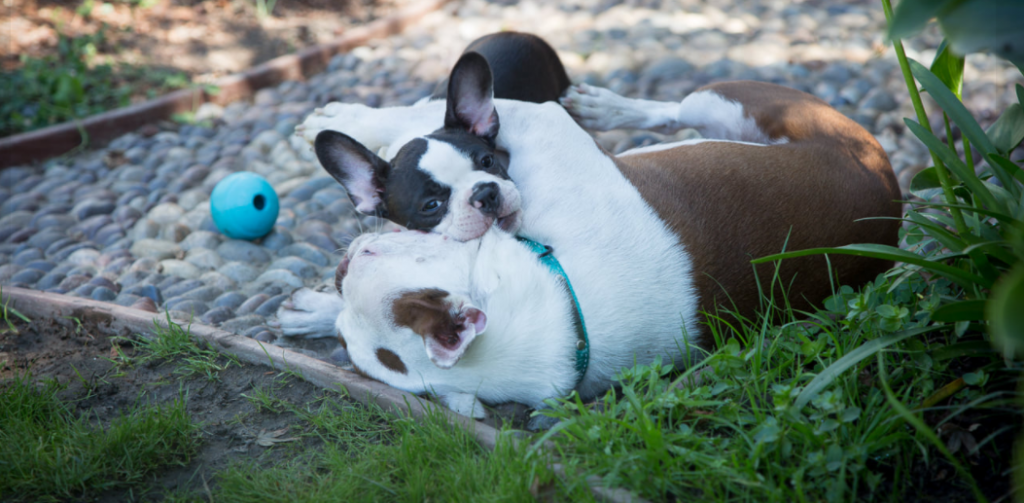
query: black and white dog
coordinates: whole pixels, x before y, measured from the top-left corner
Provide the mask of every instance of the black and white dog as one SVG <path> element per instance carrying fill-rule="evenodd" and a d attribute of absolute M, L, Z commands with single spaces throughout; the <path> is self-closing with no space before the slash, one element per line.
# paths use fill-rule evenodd
<path fill-rule="evenodd" d="M 359 211 L 384 217 L 409 229 L 442 233 L 463 241 L 478 237 L 493 223 L 506 230 L 518 228 L 521 216 L 519 195 L 508 175 L 508 155 L 494 147 L 499 127 L 498 121 L 480 122 L 479 110 L 449 109 L 442 128 L 428 131 L 406 130 L 410 124 L 382 124 L 362 122 L 347 106 L 344 116 L 337 116 L 338 107 L 333 104 L 311 115 L 297 131 L 313 141 L 318 159 L 327 171 L 345 187 Z M 474 95 L 482 98 L 493 90 L 493 97 L 536 103 L 559 100 L 571 83 L 555 51 L 538 36 L 515 32 L 502 32 L 483 37 L 470 44 L 464 53 L 480 54 L 493 74 L 486 79 L 470 81 L 455 73 L 433 98 L 442 99 L 448 95 Z M 371 140 L 379 135 L 361 128 L 383 128 L 382 137 L 398 129 L 423 137 L 381 145 Z M 339 131 L 349 131 L 349 126 L 359 127 L 358 141 Z M 373 152 L 388 145 L 397 148 L 381 157 Z M 469 160 L 469 164 L 444 157 L 453 155 Z M 340 128 L 333 120 L 343 121 L 346 125 Z M 439 144 L 449 145 L 443 153 L 439 149 Z M 466 170 L 472 171 L 474 176 L 466 177 Z"/>
<path fill-rule="evenodd" d="M 447 102 L 433 101 L 416 106 L 375 109 L 353 104 L 332 104 L 306 120 L 305 136 L 314 141 L 326 168 L 342 181 L 362 211 L 379 211 L 417 231 L 363 235 L 353 241 L 336 274 L 340 295 L 301 290 L 277 312 L 284 335 L 341 338 L 354 365 L 367 375 L 406 391 L 434 394 L 455 411 L 481 418 L 482 403 L 518 402 L 541 408 L 544 400 L 576 390 L 586 399 L 606 390 L 619 369 L 659 358 L 686 364 L 689 349 L 712 346 L 700 313 L 726 303 L 744 317 L 754 314 L 761 296 L 749 259 L 780 251 L 860 243 L 896 244 L 898 225 L 897 218 L 900 192 L 885 153 L 871 134 L 817 98 L 792 89 L 756 82 L 721 83 L 701 88 L 676 104 L 628 99 L 589 85 L 569 88 L 560 104 L 493 99 L 491 71 L 485 58 L 471 51 L 459 60 L 450 77 Z M 666 130 L 694 127 L 707 138 L 637 149 L 614 157 L 601 149 L 579 123 L 599 130 L 619 126 Z M 822 256 L 784 262 L 779 275 L 796 310 L 829 296 L 831 282 Z M 850 256 L 830 259 L 841 284 L 862 284 L 888 268 L 885 262 Z M 772 275 L 768 265 L 758 271 L 762 279 Z"/>

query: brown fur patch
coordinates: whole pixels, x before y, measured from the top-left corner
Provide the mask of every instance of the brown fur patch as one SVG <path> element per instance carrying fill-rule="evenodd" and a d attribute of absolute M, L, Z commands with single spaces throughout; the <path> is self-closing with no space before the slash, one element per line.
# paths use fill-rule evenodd
<path fill-rule="evenodd" d="M 867 131 L 820 100 L 799 91 L 765 83 L 741 82 L 710 85 L 705 88 L 744 105 L 745 112 L 773 139 L 785 136 L 790 142 L 767 147 L 732 143 L 704 143 L 615 158 L 620 170 L 680 240 L 692 258 L 693 272 L 701 309 L 713 313 L 719 305 L 751 318 L 759 307 L 760 298 L 751 259 L 784 251 L 862 243 L 897 244 L 898 221 L 856 219 L 900 216 L 900 191 L 885 152 Z M 832 294 L 824 255 L 785 260 L 780 268 L 780 282 L 789 292 L 784 298 L 778 286 L 773 291 L 777 303 L 787 298 L 794 309 L 806 309 Z M 862 285 L 892 266 L 888 261 L 834 254 L 828 258 L 840 284 Z M 773 264 L 758 265 L 757 276 L 766 291 L 774 273 Z"/>
<path fill-rule="evenodd" d="M 339 264 L 336 269 L 335 282 L 335 286 L 337 291 L 341 296 L 342 292 L 342 283 L 344 278 L 347 273 L 348 266 L 350 262 L 346 256 Z"/>
<path fill-rule="evenodd" d="M 385 367 L 395 372 L 402 374 L 407 374 L 407 369 L 404 363 L 396 353 L 384 348 L 378 348 L 376 351 L 376 355 L 381 364 Z"/>
<path fill-rule="evenodd" d="M 403 293 L 393 304 L 392 309 L 395 325 L 406 326 L 422 337 L 432 337 L 448 348 L 457 345 L 459 341 L 458 335 L 460 326 L 464 320 L 453 317 L 451 311 L 451 304 L 447 299 L 449 292 L 440 289 L 428 288 Z"/>

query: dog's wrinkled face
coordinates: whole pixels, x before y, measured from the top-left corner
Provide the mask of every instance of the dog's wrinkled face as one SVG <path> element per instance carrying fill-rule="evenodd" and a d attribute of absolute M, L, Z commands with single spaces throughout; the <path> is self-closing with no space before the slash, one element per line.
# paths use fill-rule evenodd
<path fill-rule="evenodd" d="M 474 339 L 487 328 L 486 314 L 471 302 L 473 266 L 480 245 L 478 241 L 460 242 L 440 234 L 410 231 L 379 234 L 363 234 L 353 241 L 337 273 L 336 283 L 344 301 L 344 307 L 336 322 L 337 328 L 343 336 L 350 359 L 358 369 L 369 376 L 410 392 L 445 392 L 444 383 L 458 378 L 455 364 L 465 357 Z"/>
<path fill-rule="evenodd" d="M 499 126 L 498 116 L 493 104 L 492 77 L 486 60 L 477 53 L 467 53 L 457 63 L 450 78 L 447 107 L 444 127 L 425 137 L 415 139 L 404 145 L 389 163 L 348 136 L 338 132 L 326 130 L 318 134 L 314 143 L 318 158 L 327 171 L 344 185 L 359 212 L 382 216 L 409 229 L 436 232 L 463 242 L 480 237 L 493 225 L 513 233 L 518 230 L 521 220 L 519 192 L 508 176 L 508 155 L 494 148 Z"/>

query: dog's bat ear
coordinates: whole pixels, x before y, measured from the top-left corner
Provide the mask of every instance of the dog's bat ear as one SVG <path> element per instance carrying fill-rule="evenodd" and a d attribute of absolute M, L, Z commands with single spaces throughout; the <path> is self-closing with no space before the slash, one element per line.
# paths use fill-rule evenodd
<path fill-rule="evenodd" d="M 467 52 L 457 62 L 449 78 L 445 122 L 445 127 L 465 130 L 493 143 L 499 129 L 498 115 L 495 109 L 493 99 L 493 78 L 489 64 L 483 56 L 475 52 Z"/>
<path fill-rule="evenodd" d="M 315 139 L 314 146 L 317 157 L 327 172 L 343 185 L 350 196 L 358 211 L 366 214 L 385 213 L 383 201 L 384 185 L 390 170 L 390 164 L 350 137 L 342 133 L 329 130 L 322 130 Z"/>
<path fill-rule="evenodd" d="M 431 288 L 405 292 L 392 305 L 395 324 L 408 327 L 423 338 L 426 352 L 431 361 L 440 368 L 445 369 L 451 368 L 460 360 L 475 337 L 486 329 L 487 318 L 484 312 L 470 305 L 467 299 L 456 298 L 443 290 Z"/>

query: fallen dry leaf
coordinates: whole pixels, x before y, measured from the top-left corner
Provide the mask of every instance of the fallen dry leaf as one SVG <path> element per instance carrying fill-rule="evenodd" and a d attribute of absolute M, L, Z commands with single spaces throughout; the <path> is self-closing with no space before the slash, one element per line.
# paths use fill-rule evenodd
<path fill-rule="evenodd" d="M 289 429 L 288 427 L 278 430 L 272 431 L 268 433 L 265 429 L 261 431 L 256 440 L 256 444 L 263 447 L 270 447 L 276 444 L 280 443 L 296 441 L 299 439 L 293 437 L 285 438 L 281 438 Z"/>

